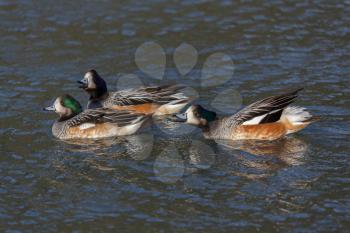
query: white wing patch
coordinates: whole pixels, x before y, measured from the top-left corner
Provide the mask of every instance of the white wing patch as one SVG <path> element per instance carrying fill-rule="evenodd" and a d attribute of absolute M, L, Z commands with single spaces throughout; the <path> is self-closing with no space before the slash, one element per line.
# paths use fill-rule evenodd
<path fill-rule="evenodd" d="M 95 127 L 95 124 L 93 123 L 84 123 L 80 125 L 79 124 L 79 129 L 82 130 L 89 129 L 87 128 Z"/>
<path fill-rule="evenodd" d="M 244 122 L 242 125 L 255 125 L 260 123 L 260 121 L 268 114 L 263 114 L 265 115 L 258 116 L 253 118 L 249 120 Z"/>
<path fill-rule="evenodd" d="M 275 110 L 263 115 L 255 117 L 243 123 L 242 125 L 255 125 L 260 123 L 264 118 L 265 117 L 270 114 L 272 114 L 278 111 L 280 111 L 280 109 L 276 109 L 278 110 Z"/>

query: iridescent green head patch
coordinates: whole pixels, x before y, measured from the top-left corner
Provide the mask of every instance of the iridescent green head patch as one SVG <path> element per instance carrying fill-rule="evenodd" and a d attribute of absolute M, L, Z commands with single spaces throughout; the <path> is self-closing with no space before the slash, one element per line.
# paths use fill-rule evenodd
<path fill-rule="evenodd" d="M 62 101 L 62 105 L 67 108 L 71 109 L 72 112 L 76 114 L 80 113 L 82 110 L 82 108 L 79 102 L 71 96 L 69 95 L 64 95 L 61 100 Z"/>
<path fill-rule="evenodd" d="M 209 122 L 214 121 L 216 118 L 216 114 L 215 112 L 204 109 L 202 106 L 198 105 L 197 106 L 196 111 L 199 116 L 200 117 L 205 119 Z"/>

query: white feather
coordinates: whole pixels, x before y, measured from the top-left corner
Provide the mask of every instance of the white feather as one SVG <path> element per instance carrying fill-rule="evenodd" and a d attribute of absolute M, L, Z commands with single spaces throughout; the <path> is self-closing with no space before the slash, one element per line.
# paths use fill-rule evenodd
<path fill-rule="evenodd" d="M 87 128 L 95 127 L 95 124 L 91 123 L 84 123 L 80 125 L 79 124 L 79 129 L 82 130 L 89 129 Z"/>
<path fill-rule="evenodd" d="M 163 105 L 159 108 L 157 110 L 154 114 L 156 116 L 170 114 L 178 113 L 179 112 L 188 104 L 187 102 L 183 103 L 177 103 L 183 101 L 181 100 L 174 100 L 176 101 L 172 101 L 164 105 Z"/>
<path fill-rule="evenodd" d="M 276 113 L 274 112 L 280 111 L 280 109 L 276 109 L 278 110 L 275 110 L 263 115 L 255 117 L 249 120 L 244 122 L 242 125 L 255 125 L 260 123 L 263 118 L 269 114 Z"/>
<path fill-rule="evenodd" d="M 178 92 L 180 93 L 177 93 L 170 96 L 176 98 L 180 100 L 187 99 L 188 98 L 184 93 Z"/>
<path fill-rule="evenodd" d="M 242 125 L 255 125 L 260 123 L 260 121 L 268 114 L 266 114 L 256 117 L 253 118 L 249 120 L 244 122 Z"/>
<path fill-rule="evenodd" d="M 284 110 L 281 117 L 285 117 L 286 118 L 293 124 L 301 124 L 311 118 L 313 116 L 308 112 L 307 112 L 305 108 L 295 106 L 291 106 L 284 109 Z"/>
<path fill-rule="evenodd" d="M 122 136 L 123 135 L 128 135 L 133 134 L 141 127 L 144 122 L 146 118 L 143 120 L 142 120 L 139 118 L 133 122 L 137 122 L 126 126 L 120 127 L 119 126 L 117 130 L 118 132 L 117 134 Z M 136 121 L 139 120 L 139 122 Z"/>

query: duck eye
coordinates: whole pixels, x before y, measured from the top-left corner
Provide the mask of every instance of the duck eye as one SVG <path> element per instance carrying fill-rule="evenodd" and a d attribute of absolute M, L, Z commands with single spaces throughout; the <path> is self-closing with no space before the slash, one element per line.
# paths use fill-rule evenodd
<path fill-rule="evenodd" d="M 196 110 L 193 112 L 196 117 L 200 117 L 199 112 Z"/>

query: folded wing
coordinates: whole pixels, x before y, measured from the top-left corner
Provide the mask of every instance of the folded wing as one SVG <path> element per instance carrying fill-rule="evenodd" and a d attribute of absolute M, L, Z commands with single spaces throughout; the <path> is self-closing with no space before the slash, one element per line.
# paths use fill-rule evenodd
<path fill-rule="evenodd" d="M 285 94 L 276 96 L 272 96 L 256 102 L 246 107 L 228 119 L 236 125 L 253 125 L 258 124 L 275 122 L 279 120 L 281 116 L 284 109 L 290 104 L 296 100 L 298 92 L 303 89 L 298 89 L 298 90 Z"/>
<path fill-rule="evenodd" d="M 68 120 L 67 124 L 71 127 L 78 126 L 82 129 L 86 129 L 92 127 L 93 127 L 97 124 L 107 123 L 111 123 L 119 127 L 135 124 L 146 119 L 146 115 L 138 113 L 127 111 L 117 111 L 112 109 L 104 108 L 99 108 L 97 109 L 90 109 L 86 110 L 80 114 Z"/>
<path fill-rule="evenodd" d="M 183 94 L 178 91 L 184 88 L 184 86 L 176 85 L 166 85 L 162 86 L 142 87 L 141 88 L 124 90 L 112 93 L 111 100 L 110 104 L 115 105 L 123 106 L 132 105 L 144 104 L 149 103 L 153 103 L 161 105 L 169 103 L 173 101 L 180 100 L 187 100 L 188 98 Z"/>

